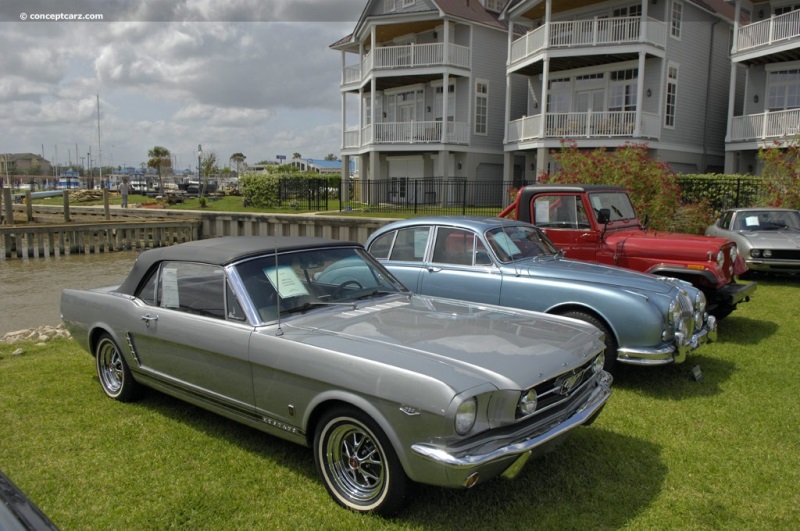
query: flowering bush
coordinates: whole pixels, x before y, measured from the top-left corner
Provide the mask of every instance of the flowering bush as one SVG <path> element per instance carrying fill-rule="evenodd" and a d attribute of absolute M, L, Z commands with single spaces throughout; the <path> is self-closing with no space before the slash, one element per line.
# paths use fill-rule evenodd
<path fill-rule="evenodd" d="M 562 141 L 562 149 L 552 154 L 562 169 L 557 173 L 541 175 L 538 180 L 543 183 L 618 185 L 625 187 L 641 221 L 647 215 L 652 229 L 699 233 L 713 221 L 711 211 L 707 204 L 681 205 L 681 191 L 674 173 L 666 163 L 649 158 L 647 144 L 626 143 L 622 148 L 612 151 L 599 148 L 591 151 L 579 150 L 574 140 L 566 139 Z"/>
<path fill-rule="evenodd" d="M 765 165 L 762 174 L 763 184 L 762 188 L 763 200 L 767 206 L 800 209 L 800 148 L 796 139 L 785 143 L 777 140 L 772 147 L 759 149 L 759 157 Z"/>

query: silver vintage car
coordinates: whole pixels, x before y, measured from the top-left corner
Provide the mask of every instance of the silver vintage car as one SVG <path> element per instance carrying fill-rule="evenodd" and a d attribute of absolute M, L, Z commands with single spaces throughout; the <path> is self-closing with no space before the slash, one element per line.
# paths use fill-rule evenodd
<path fill-rule="evenodd" d="M 460 216 L 434 216 L 398 221 L 378 229 L 366 242 L 366 247 L 407 287 L 416 293 L 544 312 L 580 319 L 593 324 L 604 333 L 606 344 L 606 370 L 612 371 L 616 363 L 650 366 L 683 362 L 694 348 L 717 337 L 716 319 L 707 313 L 705 295 L 689 283 L 604 265 L 566 259 L 540 229 L 528 223 L 501 219 Z"/>
<path fill-rule="evenodd" d="M 62 319 L 77 342 L 94 356 L 98 378 L 105 394 L 119 401 L 133 400 L 142 386 L 151 387 L 271 434 L 312 448 L 317 470 L 331 496 L 340 505 L 359 512 L 392 513 L 402 506 L 413 482 L 464 489 L 498 476 L 513 477 L 531 456 L 553 445 L 574 428 L 593 422 L 610 395 L 611 376 L 603 370 L 603 335 L 594 327 L 578 320 L 491 306 L 413 295 L 358 244 L 318 238 L 238 237 L 198 241 L 142 252 L 122 285 L 85 291 L 63 290 L 61 305 Z"/>
<path fill-rule="evenodd" d="M 781 208 L 741 208 L 726 210 L 715 223 L 706 229 L 706 235 L 726 238 L 735 242 L 750 271 L 765 273 L 800 273 L 800 211 Z"/>

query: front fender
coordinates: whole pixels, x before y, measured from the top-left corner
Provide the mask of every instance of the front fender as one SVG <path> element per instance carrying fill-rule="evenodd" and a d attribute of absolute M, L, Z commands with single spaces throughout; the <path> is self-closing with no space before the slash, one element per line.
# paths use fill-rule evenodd
<path fill-rule="evenodd" d="M 715 287 L 721 283 L 724 283 L 715 273 L 708 269 L 690 269 L 690 268 L 659 264 L 645 271 L 651 274 L 662 276 L 678 278 L 684 280 L 690 281 L 693 285 L 698 286 L 706 285 Z M 696 279 L 702 279 L 702 282 L 696 282 Z"/>

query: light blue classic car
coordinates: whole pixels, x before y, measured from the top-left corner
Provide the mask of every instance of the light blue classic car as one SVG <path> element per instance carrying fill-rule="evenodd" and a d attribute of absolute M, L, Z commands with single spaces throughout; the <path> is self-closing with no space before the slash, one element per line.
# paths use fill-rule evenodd
<path fill-rule="evenodd" d="M 716 318 L 707 314 L 705 295 L 688 283 L 608 266 L 566 259 L 540 229 L 530 224 L 496 218 L 444 217 L 437 216 L 398 221 L 383 227 L 370 236 L 365 245 L 403 284 L 415 293 L 544 312 L 575 318 L 591 323 L 605 333 L 607 370 L 613 369 L 616 362 L 637 365 L 660 365 L 684 362 L 688 353 L 702 344 L 717 339 Z"/>

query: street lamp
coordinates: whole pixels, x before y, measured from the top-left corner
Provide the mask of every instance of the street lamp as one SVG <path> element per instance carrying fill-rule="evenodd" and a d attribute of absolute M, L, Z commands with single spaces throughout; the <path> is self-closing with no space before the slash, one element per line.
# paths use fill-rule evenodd
<path fill-rule="evenodd" d="M 198 144 L 198 153 L 197 151 L 198 159 L 198 189 L 200 193 L 200 196 L 202 196 L 204 191 L 202 186 L 201 165 L 201 161 L 203 153 L 201 144 Z"/>

